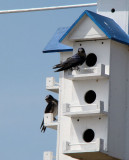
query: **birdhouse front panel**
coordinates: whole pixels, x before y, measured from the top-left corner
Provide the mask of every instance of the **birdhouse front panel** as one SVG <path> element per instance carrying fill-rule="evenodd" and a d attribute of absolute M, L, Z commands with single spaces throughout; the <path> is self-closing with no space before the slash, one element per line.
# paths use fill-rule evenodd
<path fill-rule="evenodd" d="M 64 72 L 60 72 L 59 83 L 60 88 L 59 89 L 59 105 L 58 116 L 58 120 L 60 123 L 59 129 L 57 134 L 58 135 L 57 138 L 57 159 L 66 160 L 66 159 L 69 160 L 75 160 L 75 159 L 63 154 L 63 148 L 64 142 L 69 141 L 70 141 L 70 135 L 71 119 L 68 117 L 63 115 L 63 111 L 64 103 L 71 103 L 72 99 L 72 81 L 64 78 Z M 60 53 L 60 61 L 65 61 L 68 57 L 72 56 L 72 52 L 62 52 L 64 53 Z"/>
<path fill-rule="evenodd" d="M 106 67 L 106 72 L 109 74 L 110 57 L 110 41 L 109 39 L 107 40 L 101 40 L 91 41 L 75 42 L 73 45 L 73 54 L 76 54 L 78 49 L 79 48 L 81 47 L 85 49 L 86 54 L 87 58 L 86 63 L 84 63 L 82 67 L 86 67 L 86 68 L 90 67 L 94 67 L 98 65 L 99 64 L 104 64 Z"/>
<path fill-rule="evenodd" d="M 72 104 L 73 108 L 74 111 L 82 109 L 83 111 L 86 111 L 88 106 L 92 109 L 90 110 L 94 110 L 95 105 L 99 106 L 100 101 L 103 102 L 104 110 L 107 111 L 108 111 L 109 101 L 109 83 L 108 79 L 98 79 L 96 80 L 92 79 L 94 80 L 80 81 L 74 81 L 73 84 L 72 100 Z M 77 106 L 78 104 L 78 107 L 73 107 L 76 106 Z M 79 108 L 80 106 L 80 109 Z M 83 109 L 82 108 L 83 106 Z"/>
<path fill-rule="evenodd" d="M 107 117 L 103 116 L 88 116 L 90 117 L 72 118 L 72 119 L 70 143 L 71 145 L 71 150 L 83 151 L 84 149 L 87 153 L 87 145 L 91 143 L 96 143 L 97 139 L 102 139 L 104 140 L 104 144 L 103 148 L 106 152 L 107 148 Z"/>
<path fill-rule="evenodd" d="M 107 143 L 108 123 L 108 119 L 107 115 L 109 103 L 109 81 L 108 77 L 106 77 L 102 78 L 99 74 L 97 78 L 90 78 L 90 71 L 89 74 L 89 80 L 87 77 L 87 67 L 89 70 L 94 67 L 92 75 L 96 74 L 96 69 L 100 68 L 100 64 L 103 64 L 105 67 L 105 71 L 108 75 L 109 73 L 110 57 L 110 45 L 111 41 L 109 40 L 95 40 L 97 41 L 92 41 L 74 42 L 73 45 L 73 55 L 74 55 L 78 52 L 78 48 L 82 47 L 85 51 L 88 59 L 88 55 L 90 60 L 86 60 L 83 65 L 79 66 L 79 70 L 71 71 L 74 75 L 74 73 L 78 75 L 77 79 L 72 81 L 72 89 L 71 100 L 66 102 L 67 101 L 64 101 L 65 107 L 65 115 L 69 117 L 70 116 L 71 117 L 70 130 L 70 139 L 65 140 L 67 147 L 67 142 L 69 143 L 68 148 L 69 152 L 80 153 L 80 154 L 85 152 L 87 156 L 88 151 L 89 152 L 93 152 L 100 151 L 101 145 L 98 143 L 102 140 L 103 141 L 103 145 L 102 150 L 106 151 L 107 149 Z M 82 74 L 86 76 L 87 79 L 82 79 L 81 76 Z M 69 77 L 65 74 L 64 73 L 64 78 L 68 79 Z M 68 85 L 64 83 L 65 88 Z M 71 72 L 69 71 L 64 71 L 67 72 Z"/>

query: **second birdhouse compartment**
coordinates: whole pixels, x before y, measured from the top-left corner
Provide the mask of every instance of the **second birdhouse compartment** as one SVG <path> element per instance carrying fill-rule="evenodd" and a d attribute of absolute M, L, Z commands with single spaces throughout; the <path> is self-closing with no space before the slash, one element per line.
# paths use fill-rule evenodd
<path fill-rule="evenodd" d="M 99 73 L 103 72 L 101 71 L 103 68 L 101 67 L 104 67 L 104 75 L 105 74 L 109 75 L 109 70 L 110 52 L 110 40 L 108 39 L 104 40 L 98 40 L 86 41 L 74 42 L 73 45 L 73 54 L 75 54 L 77 53 L 79 48 L 84 48 L 86 55 L 86 60 L 80 67 L 79 65 L 79 69 L 76 70 L 76 69 L 71 72 L 71 70 L 68 71 L 68 75 L 74 75 L 95 74 L 102 75 Z"/>
<path fill-rule="evenodd" d="M 93 80 L 79 81 L 73 81 L 72 94 L 72 100 L 71 104 L 64 104 L 64 108 L 65 108 L 64 112 L 75 113 L 75 116 L 77 112 L 78 113 L 82 112 L 84 115 L 82 116 L 85 116 L 86 112 L 88 114 L 103 112 L 107 112 L 108 111 L 108 107 L 109 85 L 109 80 L 107 79 L 91 79 Z"/>

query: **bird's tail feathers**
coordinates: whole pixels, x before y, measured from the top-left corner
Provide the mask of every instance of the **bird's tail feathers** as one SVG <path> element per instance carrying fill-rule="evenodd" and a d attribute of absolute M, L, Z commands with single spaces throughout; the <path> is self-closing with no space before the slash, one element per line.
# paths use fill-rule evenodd
<path fill-rule="evenodd" d="M 44 133 L 46 129 L 46 127 L 44 125 L 43 128 L 42 127 L 41 132 L 43 132 Z"/>
<path fill-rule="evenodd" d="M 44 124 L 44 120 L 43 118 L 40 128 L 41 129 Z"/>
<path fill-rule="evenodd" d="M 54 66 L 53 69 L 59 68 L 62 67 L 62 64 L 58 64 Z"/>
<path fill-rule="evenodd" d="M 43 120 L 40 127 L 42 133 L 43 132 L 44 133 L 46 129 L 46 127 L 44 125 L 44 118 Z"/>
<path fill-rule="evenodd" d="M 53 72 L 59 72 L 64 70 L 64 68 L 61 68 L 55 71 Z"/>

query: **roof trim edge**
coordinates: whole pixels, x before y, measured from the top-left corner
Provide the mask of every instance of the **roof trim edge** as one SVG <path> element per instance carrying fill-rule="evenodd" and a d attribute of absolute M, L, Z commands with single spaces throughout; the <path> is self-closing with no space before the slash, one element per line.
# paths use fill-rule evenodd
<path fill-rule="evenodd" d="M 77 26 L 76 25 L 85 14 L 99 27 L 104 33 L 105 35 L 106 33 L 106 35 L 110 40 L 111 38 L 111 36 L 107 33 L 109 32 L 105 32 L 107 31 L 98 23 L 97 22 L 89 12 L 88 10 L 85 10 L 80 16 L 71 26 L 61 38 L 59 41 L 60 42 L 62 42 L 73 28 L 75 27 L 73 26 Z"/>
<path fill-rule="evenodd" d="M 43 53 L 47 53 L 60 52 L 69 52 L 74 50 L 72 49 L 58 49 L 60 50 L 56 49 L 58 50 L 52 50 L 42 51 Z"/>
<path fill-rule="evenodd" d="M 60 42 L 64 41 L 63 40 L 68 34 L 72 29 L 75 25 L 76 27 L 76 25 L 85 14 L 85 10 L 80 16 L 72 25 L 61 38 L 59 41 Z"/>

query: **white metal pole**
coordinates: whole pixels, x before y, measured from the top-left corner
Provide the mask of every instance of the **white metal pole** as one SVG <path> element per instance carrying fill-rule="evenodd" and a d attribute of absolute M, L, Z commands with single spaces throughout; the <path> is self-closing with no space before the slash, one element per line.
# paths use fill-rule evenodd
<path fill-rule="evenodd" d="M 36 8 L 22 9 L 8 10 L 1 10 L 0 13 L 1 14 L 14 13 L 25 12 L 40 11 L 52 10 L 63 9 L 73 8 L 86 7 L 95 6 L 98 4 L 96 3 L 90 3 L 86 4 L 78 4 L 74 5 L 60 6 L 46 7 L 40 8 Z"/>

